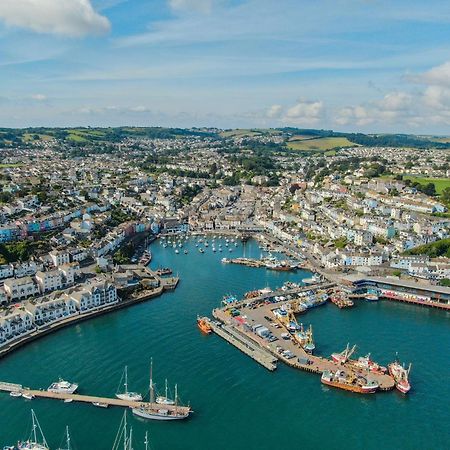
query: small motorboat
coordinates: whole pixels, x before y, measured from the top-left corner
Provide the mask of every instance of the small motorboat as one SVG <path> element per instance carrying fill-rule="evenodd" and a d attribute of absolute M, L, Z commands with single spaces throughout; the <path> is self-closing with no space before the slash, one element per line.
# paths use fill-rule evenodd
<path fill-rule="evenodd" d="M 96 402 L 92 402 L 93 405 L 97 407 L 106 408 L 108 408 L 108 403 Z"/>
<path fill-rule="evenodd" d="M 36 397 L 33 394 L 29 393 L 24 393 L 23 392 L 22 397 L 28 400 L 32 400 Z"/>

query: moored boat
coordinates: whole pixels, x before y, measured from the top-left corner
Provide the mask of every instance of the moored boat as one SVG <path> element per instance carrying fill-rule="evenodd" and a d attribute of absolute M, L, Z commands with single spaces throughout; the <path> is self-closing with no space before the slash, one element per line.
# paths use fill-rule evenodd
<path fill-rule="evenodd" d="M 339 353 L 333 353 L 331 356 L 332 360 L 337 363 L 342 364 L 346 363 L 349 359 L 352 354 L 356 351 L 356 345 L 354 346 L 350 349 L 349 345 L 348 343 L 346 347 L 343 351 Z"/>
<path fill-rule="evenodd" d="M 29 438 L 25 441 L 19 441 L 16 445 L 3 447 L 4 450 L 49 450 L 49 448 L 41 428 L 33 409 L 31 411 L 32 423 L 32 427 L 31 432 Z"/>
<path fill-rule="evenodd" d="M 385 373 L 387 372 L 387 368 L 378 364 L 370 358 L 370 353 L 363 357 L 359 357 L 357 361 L 353 362 L 353 364 L 357 367 L 376 373 Z"/>
<path fill-rule="evenodd" d="M 388 365 L 389 374 L 394 378 L 396 388 L 402 393 L 406 394 L 410 391 L 411 387 L 409 380 L 409 375 L 411 368 L 411 363 L 407 370 L 397 359 L 394 362 Z"/>
<path fill-rule="evenodd" d="M 326 370 L 322 373 L 321 382 L 326 385 L 357 393 L 365 394 L 374 393 L 378 389 L 379 385 L 376 381 L 362 376 L 356 376 L 352 374 L 348 375 L 342 369 L 335 372 Z"/>
<path fill-rule="evenodd" d="M 55 382 L 50 385 L 47 390 L 49 392 L 58 393 L 62 393 L 71 394 L 75 393 L 78 388 L 78 384 L 76 383 L 71 383 L 60 378 L 58 382 Z"/>
<path fill-rule="evenodd" d="M 171 420 L 179 420 L 188 418 L 190 413 L 190 408 L 179 405 L 178 392 L 177 385 L 175 385 L 175 394 L 173 404 L 162 404 L 160 408 L 152 406 L 143 406 L 136 408 L 132 408 L 132 413 L 137 416 L 145 419 L 158 420 L 162 420 L 166 421 Z M 152 364 L 151 362 L 150 371 L 150 377 L 149 396 L 150 404 L 157 404 L 155 401 L 155 390 L 152 377 Z M 167 405 L 167 409 L 163 407 Z"/>
<path fill-rule="evenodd" d="M 156 397 L 156 403 L 163 405 L 174 405 L 175 403 L 175 401 L 168 396 L 168 381 L 169 380 L 165 379 L 165 394 L 164 396 L 160 396 L 162 395 Z"/>
<path fill-rule="evenodd" d="M 34 395 L 30 393 L 24 392 L 23 394 L 22 392 L 22 397 L 28 400 L 32 400 L 36 397 Z"/>
<path fill-rule="evenodd" d="M 93 405 L 97 407 L 106 408 L 108 408 L 108 403 L 98 402 L 92 402 Z"/>
<path fill-rule="evenodd" d="M 123 384 L 124 388 L 124 392 L 118 392 L 115 394 L 117 398 L 122 399 L 120 400 L 137 401 L 141 401 L 142 399 L 142 395 L 136 392 L 129 392 L 128 389 L 128 370 L 127 366 L 125 366 L 121 381 L 121 383 L 123 378 L 124 382 Z"/>
<path fill-rule="evenodd" d="M 199 328 L 202 332 L 206 334 L 210 334 L 212 331 L 212 329 L 207 319 L 207 318 L 198 316 L 197 319 L 197 324 Z"/>

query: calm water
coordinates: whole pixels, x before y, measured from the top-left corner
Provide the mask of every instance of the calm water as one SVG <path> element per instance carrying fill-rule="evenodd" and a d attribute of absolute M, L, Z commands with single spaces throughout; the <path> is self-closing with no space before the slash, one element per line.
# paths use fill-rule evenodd
<path fill-rule="evenodd" d="M 190 401 L 195 413 L 191 419 L 175 423 L 145 422 L 129 415 L 135 438 L 135 450 L 141 449 L 145 430 L 150 433 L 152 449 L 238 450 L 299 448 L 314 449 L 445 449 L 450 442 L 449 419 L 450 391 L 450 333 L 448 313 L 401 304 L 361 302 L 352 310 L 340 310 L 331 304 L 315 309 L 302 318 L 303 322 L 313 324 L 319 353 L 326 355 L 343 348 L 348 342 L 357 344 L 361 355 L 370 351 L 377 362 L 388 363 L 398 351 L 403 360 L 413 362 L 412 380 L 413 390 L 406 398 L 395 392 L 363 397 L 322 386 L 319 377 L 281 366 L 272 374 L 216 336 L 203 336 L 196 327 L 196 314 L 210 314 L 225 293 L 241 294 L 255 288 L 280 286 L 286 280 L 296 281 L 308 275 L 304 273 L 290 274 L 221 264 L 219 260 L 229 252 L 199 254 L 191 241 L 189 255 L 177 254 L 171 249 L 153 243 L 154 266 L 170 266 L 178 272 L 182 280 L 176 291 L 155 300 L 65 329 L 35 342 L 0 361 L 0 379 L 35 387 L 46 387 L 59 376 L 79 382 L 81 393 L 110 396 L 115 393 L 125 364 L 129 366 L 130 389 L 146 391 L 150 356 L 154 361 L 154 376 L 161 387 L 166 376 L 171 384 L 178 382 L 182 401 Z M 101 409 L 89 405 L 60 403 L 53 400 L 36 399 L 32 402 L 0 394 L 0 446 L 26 437 L 30 426 L 30 407 L 34 408 L 52 450 L 60 445 L 65 426 L 69 424 L 75 449 L 111 449 L 123 411 L 117 408 Z M 259 257 L 259 250 L 253 241 L 245 245 L 245 256 Z M 243 255 L 241 245 L 231 255 Z"/>

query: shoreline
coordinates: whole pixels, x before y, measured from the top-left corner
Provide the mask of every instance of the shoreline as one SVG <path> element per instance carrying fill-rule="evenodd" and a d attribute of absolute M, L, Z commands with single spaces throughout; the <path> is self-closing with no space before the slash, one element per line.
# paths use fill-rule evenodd
<path fill-rule="evenodd" d="M 66 319 L 50 324 L 44 328 L 40 329 L 36 329 L 30 333 L 23 336 L 7 344 L 7 347 L 3 348 L 0 347 L 0 359 L 4 358 L 14 351 L 21 348 L 27 344 L 58 330 L 66 327 L 75 324 L 115 311 L 147 301 L 161 296 L 164 292 L 168 291 L 169 292 L 175 289 L 179 281 L 177 278 L 175 283 L 160 286 L 157 288 L 147 292 L 140 296 L 115 303 L 93 311 L 82 314 L 79 313 Z"/>

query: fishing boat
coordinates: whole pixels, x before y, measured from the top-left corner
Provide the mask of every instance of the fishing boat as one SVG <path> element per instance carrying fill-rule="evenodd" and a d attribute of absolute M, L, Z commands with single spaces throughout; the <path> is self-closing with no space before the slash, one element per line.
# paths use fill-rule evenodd
<path fill-rule="evenodd" d="M 304 345 L 303 346 L 304 349 L 307 353 L 312 354 L 315 349 L 315 344 L 313 338 L 313 334 L 312 325 L 310 325 L 310 326 L 306 333 L 306 341 Z"/>
<path fill-rule="evenodd" d="M 188 254 L 188 250 L 186 248 L 184 251 L 184 254 Z"/>
<path fill-rule="evenodd" d="M 190 412 L 190 408 L 178 408 L 179 406 L 178 392 L 177 385 L 175 385 L 175 396 L 173 405 L 166 405 L 171 407 L 169 408 L 164 408 L 162 404 L 160 408 L 148 407 L 144 406 L 137 408 L 132 408 L 132 413 L 137 416 L 145 419 L 169 421 L 170 420 L 179 420 L 188 418 Z M 151 361 L 150 372 L 149 399 L 151 404 L 155 404 L 155 389 L 152 377 L 152 363 Z"/>
<path fill-rule="evenodd" d="M 12 397 L 21 397 L 22 395 L 23 394 L 19 391 L 11 391 L 9 395 Z"/>
<path fill-rule="evenodd" d="M 7 446 L 2 449 L 5 450 L 49 450 L 49 448 L 41 428 L 33 409 L 31 411 L 32 423 L 32 427 L 30 435 L 28 440 L 24 441 L 20 441 L 14 446 Z"/>
<path fill-rule="evenodd" d="M 212 329 L 207 318 L 197 316 L 197 324 L 199 328 L 202 332 L 206 334 L 210 334 L 212 331 Z"/>
<path fill-rule="evenodd" d="M 175 254 L 179 254 L 179 250 L 177 248 L 175 251 Z"/>
<path fill-rule="evenodd" d="M 128 370 L 127 366 L 125 366 L 119 386 L 120 386 L 123 378 L 124 382 L 123 384 L 124 388 L 124 392 L 118 392 L 114 395 L 118 398 L 122 400 L 135 401 L 142 401 L 142 395 L 138 393 L 134 392 L 129 392 L 128 389 Z"/>
<path fill-rule="evenodd" d="M 388 365 L 389 374 L 394 378 L 396 389 L 402 393 L 406 394 L 410 391 L 411 387 L 409 380 L 409 375 L 411 368 L 411 363 L 407 369 L 396 359 L 394 362 Z"/>
<path fill-rule="evenodd" d="M 376 373 L 385 373 L 387 372 L 387 368 L 378 364 L 378 363 L 374 362 L 370 357 L 370 353 L 363 357 L 359 357 L 358 360 L 353 363 L 356 367 Z"/>
<path fill-rule="evenodd" d="M 168 396 L 168 381 L 169 380 L 165 379 L 165 395 L 163 396 L 157 396 L 156 399 L 156 403 L 164 405 L 174 405 L 175 403 L 175 401 Z"/>
<path fill-rule="evenodd" d="M 338 353 L 333 353 L 331 356 L 332 360 L 337 363 L 342 364 L 346 363 L 354 352 L 356 351 L 356 345 L 355 345 L 351 348 L 350 349 L 349 344 L 348 343 L 346 347 L 342 352 Z"/>
<path fill-rule="evenodd" d="M 204 253 L 204 249 L 203 248 L 199 248 L 199 252 L 202 253 Z"/>
<path fill-rule="evenodd" d="M 71 383 L 60 378 L 59 377 L 59 381 L 57 382 L 52 383 L 47 389 L 48 392 L 58 393 L 73 394 L 78 388 L 78 384 L 76 383 Z"/>
<path fill-rule="evenodd" d="M 379 385 L 376 381 L 362 376 L 356 376 L 353 374 L 346 374 L 346 372 L 342 370 L 338 370 L 335 372 L 326 370 L 322 373 L 321 382 L 326 385 L 342 389 L 353 392 L 364 394 L 374 393 L 378 389 Z"/>
<path fill-rule="evenodd" d="M 72 403 L 73 401 L 73 399 L 71 398 L 66 398 L 68 399 L 64 399 L 63 402 L 66 403 Z"/>

